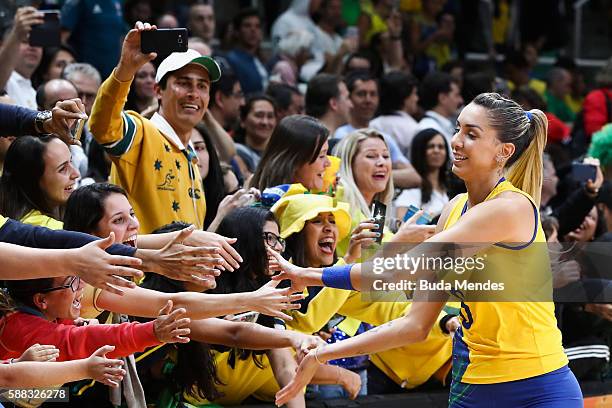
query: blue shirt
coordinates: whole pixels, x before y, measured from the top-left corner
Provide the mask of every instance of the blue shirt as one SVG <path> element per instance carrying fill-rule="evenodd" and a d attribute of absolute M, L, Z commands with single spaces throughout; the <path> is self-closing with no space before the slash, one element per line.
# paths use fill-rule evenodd
<path fill-rule="evenodd" d="M 265 71 L 265 67 L 252 55 L 240 49 L 234 49 L 226 54 L 226 58 L 239 80 L 242 89 L 245 94 L 249 94 L 259 92 L 263 92 L 267 78 L 262 77 L 262 71 Z"/>
<path fill-rule="evenodd" d="M 127 31 L 122 12 L 123 0 L 67 0 L 61 10 L 61 26 L 71 32 L 69 41 L 78 53 L 77 60 L 89 63 L 99 70 L 102 78 L 108 77 L 119 60 L 123 37 Z"/>
<path fill-rule="evenodd" d="M 383 136 L 388 147 L 392 163 L 409 163 L 409 161 L 402 153 L 397 143 L 394 138 L 387 135 L 379 131 Z M 333 136 L 334 139 L 342 139 L 343 137 L 356 130 L 358 130 L 351 125 L 347 124 L 337 128 Z"/>

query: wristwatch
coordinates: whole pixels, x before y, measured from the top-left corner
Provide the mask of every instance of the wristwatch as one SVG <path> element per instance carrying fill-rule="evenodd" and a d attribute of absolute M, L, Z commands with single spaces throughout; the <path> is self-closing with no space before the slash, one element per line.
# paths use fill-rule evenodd
<path fill-rule="evenodd" d="M 35 130 L 36 130 L 38 134 L 43 134 L 47 133 L 44 129 L 44 122 L 47 120 L 52 118 L 52 112 L 48 110 L 44 111 L 38 112 L 35 118 Z"/>

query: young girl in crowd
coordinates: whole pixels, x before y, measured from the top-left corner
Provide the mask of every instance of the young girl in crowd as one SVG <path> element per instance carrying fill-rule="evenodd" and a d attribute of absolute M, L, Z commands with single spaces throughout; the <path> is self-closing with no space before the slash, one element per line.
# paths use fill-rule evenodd
<path fill-rule="evenodd" d="M 447 172 L 449 162 L 447 141 L 436 129 L 426 129 L 417 133 L 412 141 L 411 156 L 411 162 L 421 177 L 422 181 L 421 187 L 405 190 L 399 195 L 395 202 L 397 209 L 397 217 L 402 220 L 407 209 L 411 205 L 422 209 L 434 218 L 439 216 L 449 200 L 447 193 L 448 189 Z"/>
<path fill-rule="evenodd" d="M 276 109 L 273 99 L 268 96 L 261 94 L 257 94 L 249 97 L 244 105 L 240 109 L 240 130 L 234 139 L 238 142 L 236 145 L 237 157 L 241 173 L 244 179 L 248 179 L 253 173 L 257 167 L 264 151 L 276 126 Z"/>
<path fill-rule="evenodd" d="M 210 138 L 205 127 L 200 124 L 193 129 L 191 139 L 195 151 L 198 156 L 198 165 L 204 188 L 205 199 L 207 206 L 207 210 L 204 221 L 204 228 L 215 233 L 222 219 L 233 209 L 251 203 L 260 192 L 253 190 L 237 189 L 227 190 L 226 188 L 222 166 L 215 147 Z"/>
<path fill-rule="evenodd" d="M 331 165 L 327 156 L 329 131 L 317 119 L 303 115 L 292 115 L 282 119 L 276 127 L 264 152 L 260 162 L 249 185 L 262 191 L 266 188 L 284 184 L 301 183 L 307 190 L 322 191 L 324 184 L 324 177 L 325 169 Z"/>
<path fill-rule="evenodd" d="M 527 280 L 544 265 L 549 265 L 547 253 L 540 255 L 536 246 L 546 242 L 538 212 L 542 179 L 542 156 L 546 141 L 547 118 L 540 110 L 525 111 L 516 103 L 497 94 L 490 93 L 477 96 L 461 113 L 457 121 L 458 128 L 452 142 L 454 156 L 453 171 L 466 183 L 468 193 L 454 198 L 442 213 L 435 236 L 426 241 L 430 244 L 439 243 L 473 242 L 488 243 L 468 251 L 463 251 L 462 256 L 487 255 L 489 262 L 496 262 L 503 275 L 519 279 L 518 272 Z M 453 339 L 453 379 L 449 399 L 450 407 L 482 407 L 494 404 L 500 407 L 583 407 L 582 395 L 576 379 L 567 366 L 568 361 L 563 349 L 552 302 L 474 302 L 463 296 L 461 306 L 461 325 Z M 439 294 L 425 302 L 416 302 L 406 316 L 346 341 L 315 349 L 303 359 L 294 381 L 277 395 L 277 404 L 281 404 L 307 384 L 313 372 L 321 363 L 346 356 L 368 354 L 423 340 L 431 329 L 448 295 Z M 285 271 L 279 278 L 290 277 L 294 284 L 366 289 L 361 278 L 362 264 L 324 269 L 299 268 L 274 255 Z M 420 256 L 426 249 L 418 247 L 407 255 Z M 423 291 L 417 291 L 415 298 L 422 299 Z M 521 349 L 521 359 L 516 358 L 515 350 Z"/>

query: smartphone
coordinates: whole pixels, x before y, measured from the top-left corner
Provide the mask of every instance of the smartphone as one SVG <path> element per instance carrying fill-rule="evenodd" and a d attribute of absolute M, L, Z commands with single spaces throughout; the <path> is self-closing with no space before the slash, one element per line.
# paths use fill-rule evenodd
<path fill-rule="evenodd" d="M 425 212 L 417 219 L 416 224 L 419 225 L 426 225 L 432 222 L 432 216 Z M 403 219 L 404 223 L 405 222 L 409 219 L 415 214 L 419 211 L 419 208 L 413 205 L 410 205 Z"/>
<path fill-rule="evenodd" d="M 574 162 L 572 165 L 571 173 L 573 178 L 577 181 L 582 183 L 586 183 L 589 179 L 595 182 L 596 176 L 596 166 L 589 164 Z"/>
<path fill-rule="evenodd" d="M 150 30 L 141 32 L 141 52 L 146 54 L 147 53 L 155 52 L 161 55 L 169 55 L 174 52 L 186 52 L 188 48 L 188 33 L 186 28 L 177 28 L 175 29 L 164 29 Z"/>
<path fill-rule="evenodd" d="M 386 205 L 379 201 L 375 200 L 372 207 L 372 218 L 374 218 L 376 224 L 378 224 L 378 228 L 372 230 L 372 232 L 376 232 L 380 235 L 376 238 L 376 242 L 380 244 L 382 242 L 384 225 L 385 225 L 386 209 Z"/>
<path fill-rule="evenodd" d="M 72 139 L 79 140 L 80 140 L 81 136 L 85 123 L 85 119 L 78 119 L 75 124 L 71 130 L 71 133 Z"/>
<path fill-rule="evenodd" d="M 231 320 L 231 321 L 238 322 L 249 322 L 254 323 L 256 322 L 258 318 L 260 313 L 251 311 L 252 312 L 247 312 L 240 314 L 235 315 Z"/>
<path fill-rule="evenodd" d="M 44 23 L 32 26 L 29 38 L 29 43 L 31 46 L 44 47 L 53 47 L 51 46 L 59 47 L 61 44 L 60 13 L 56 10 L 46 10 L 40 12 L 44 15 L 43 17 Z"/>

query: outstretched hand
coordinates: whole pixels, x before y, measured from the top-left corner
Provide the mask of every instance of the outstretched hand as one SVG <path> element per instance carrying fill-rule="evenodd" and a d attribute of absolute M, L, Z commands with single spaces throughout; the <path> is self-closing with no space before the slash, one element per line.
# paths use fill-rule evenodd
<path fill-rule="evenodd" d="M 86 361 L 88 377 L 111 387 L 118 387 L 119 383 L 122 381 L 126 371 L 122 369 L 123 361 L 118 359 L 110 359 L 106 357 L 106 354 L 112 352 L 116 347 L 107 345 L 96 350 Z"/>
<path fill-rule="evenodd" d="M 199 284 L 210 285 L 211 278 L 214 284 L 214 276 L 218 276 L 223 268 L 224 261 L 220 254 L 221 250 L 215 246 L 187 246 L 183 244 L 194 232 L 194 227 L 191 226 L 180 231 L 175 238 L 159 250 L 139 250 L 138 254 L 145 257 L 147 270 L 153 272 L 166 276 L 173 279 L 184 281 L 191 281 Z"/>
<path fill-rule="evenodd" d="M 144 274 L 139 270 L 131 267 L 137 267 L 141 265 L 141 260 L 133 257 L 113 255 L 108 254 L 105 250 L 113 244 L 115 239 L 113 231 L 107 238 L 91 242 L 83 247 L 66 251 L 70 254 L 66 257 L 67 271 L 66 275 L 78 275 L 87 283 L 98 288 L 107 290 L 118 295 L 123 295 L 124 291 L 120 287 L 135 288 L 135 283 L 121 276 L 139 278 Z"/>
<path fill-rule="evenodd" d="M 173 301 L 169 300 L 159 313 L 159 317 L 154 322 L 154 332 L 158 340 L 163 343 L 187 343 L 191 340 L 187 337 L 190 333 L 190 329 L 186 326 L 190 325 L 191 319 L 184 317 L 187 311 L 183 308 L 179 308 L 172 311 L 173 305 Z"/>
<path fill-rule="evenodd" d="M 272 276 L 271 280 L 279 281 L 287 279 L 291 280 L 291 289 L 295 292 L 302 292 L 308 285 L 306 281 L 302 279 L 303 274 L 301 273 L 304 269 L 293 264 L 286 260 L 280 254 L 266 244 L 266 249 L 271 256 L 271 260 L 269 256 L 269 272 L 280 272 L 279 274 Z"/>
<path fill-rule="evenodd" d="M 291 294 L 295 291 L 291 288 L 278 289 L 277 285 L 281 282 L 277 281 L 270 281 L 251 294 L 253 302 L 252 310 L 266 315 L 280 318 L 286 320 L 293 320 L 290 316 L 281 311 L 288 310 L 299 309 L 301 305 L 292 302 L 300 300 L 304 298 L 304 294 Z"/>
<path fill-rule="evenodd" d="M 320 364 L 316 360 L 314 356 L 314 351 L 310 351 L 302 360 L 299 365 L 295 375 L 291 382 L 279 391 L 277 391 L 275 405 L 281 406 L 285 404 L 293 398 L 307 386 L 310 383 Z"/>

